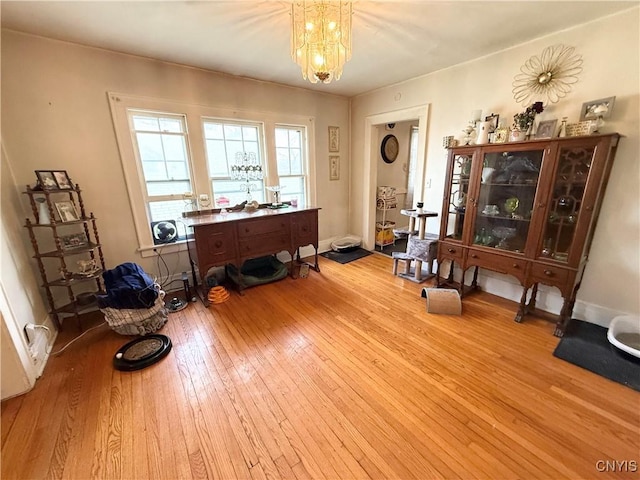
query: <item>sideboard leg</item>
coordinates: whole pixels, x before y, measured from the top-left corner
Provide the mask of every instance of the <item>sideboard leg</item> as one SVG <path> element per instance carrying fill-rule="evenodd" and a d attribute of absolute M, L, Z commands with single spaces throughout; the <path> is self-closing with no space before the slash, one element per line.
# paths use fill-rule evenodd
<path fill-rule="evenodd" d="M 518 310 L 516 315 L 514 319 L 515 322 L 521 323 L 523 320 L 527 312 L 526 307 L 526 303 L 527 295 L 529 288 L 529 287 L 524 286 Z"/>
<path fill-rule="evenodd" d="M 525 314 L 528 314 L 534 312 L 536 304 L 537 295 L 538 289 L 538 283 L 534 283 L 530 299 L 525 309 Z"/>

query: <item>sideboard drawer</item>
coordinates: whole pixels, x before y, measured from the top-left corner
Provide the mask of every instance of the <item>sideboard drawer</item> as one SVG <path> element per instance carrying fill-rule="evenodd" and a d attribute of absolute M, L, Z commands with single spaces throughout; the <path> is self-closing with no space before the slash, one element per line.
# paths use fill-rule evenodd
<path fill-rule="evenodd" d="M 238 226 L 238 236 L 240 239 L 248 237 L 254 237 L 258 235 L 284 233 L 288 236 L 290 223 L 288 216 L 282 215 L 277 219 L 271 218 L 257 219 L 240 223 Z"/>
<path fill-rule="evenodd" d="M 440 241 L 438 245 L 438 258 L 441 259 L 441 258 L 450 259 L 457 261 L 462 261 L 464 251 L 461 245 L 444 242 Z"/>
<path fill-rule="evenodd" d="M 308 212 L 293 214 L 291 217 L 291 230 L 293 246 L 297 248 L 311 244 L 317 245 L 318 241 L 317 215 L 317 211 L 311 211 L 313 212 Z"/>
<path fill-rule="evenodd" d="M 237 248 L 233 225 L 223 224 L 215 224 L 213 225 L 206 225 L 196 230 L 195 235 L 199 262 L 202 262 L 202 266 L 209 264 L 223 264 L 235 260 Z"/>
<path fill-rule="evenodd" d="M 549 285 L 561 287 L 566 284 L 569 278 L 571 271 L 568 269 L 556 266 L 545 264 L 532 264 L 531 276 L 534 281 Z"/>
<path fill-rule="evenodd" d="M 496 252 L 470 248 L 468 251 L 466 265 L 469 266 L 476 266 L 489 269 L 500 273 L 512 275 L 521 280 L 524 280 L 526 273 L 527 261 L 524 259 L 516 258 Z"/>
<path fill-rule="evenodd" d="M 265 235 L 242 239 L 239 242 L 239 254 L 243 259 L 277 253 L 282 251 L 289 250 L 291 244 L 290 237 L 288 232 L 284 232 L 277 235 Z"/>

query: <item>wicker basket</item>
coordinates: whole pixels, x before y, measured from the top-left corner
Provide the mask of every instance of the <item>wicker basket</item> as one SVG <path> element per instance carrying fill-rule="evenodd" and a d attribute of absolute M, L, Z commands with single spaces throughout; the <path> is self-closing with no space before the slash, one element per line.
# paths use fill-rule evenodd
<path fill-rule="evenodd" d="M 118 309 L 107 307 L 100 310 L 104 315 L 107 322 L 112 330 L 122 335 L 145 335 L 153 333 L 163 327 L 166 323 L 168 319 L 168 312 L 164 304 L 164 292 L 161 290 L 152 308 L 145 309 Z"/>

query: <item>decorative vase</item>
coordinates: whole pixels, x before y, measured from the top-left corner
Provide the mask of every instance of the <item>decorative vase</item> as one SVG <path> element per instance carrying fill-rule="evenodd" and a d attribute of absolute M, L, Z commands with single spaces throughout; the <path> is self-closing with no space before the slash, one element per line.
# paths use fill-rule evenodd
<path fill-rule="evenodd" d="M 489 142 L 489 132 L 491 125 L 491 121 L 484 121 L 477 124 L 477 132 L 476 144 L 485 144 Z"/>
<path fill-rule="evenodd" d="M 520 130 L 511 130 L 510 137 L 510 141 L 514 142 L 519 141 L 524 141 L 526 138 L 526 131 Z"/>
<path fill-rule="evenodd" d="M 38 223 L 42 225 L 47 225 L 51 223 L 48 207 L 46 204 L 46 199 L 42 197 L 38 197 L 40 198 L 35 198 L 35 201 L 38 202 Z"/>

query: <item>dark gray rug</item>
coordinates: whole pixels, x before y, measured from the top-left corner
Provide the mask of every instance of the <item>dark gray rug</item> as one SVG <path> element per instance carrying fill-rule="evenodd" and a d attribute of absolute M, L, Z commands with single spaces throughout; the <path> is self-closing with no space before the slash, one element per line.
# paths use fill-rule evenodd
<path fill-rule="evenodd" d="M 319 254 L 324 257 L 342 264 L 345 264 L 350 262 L 367 256 L 373 253 L 361 248 L 357 249 L 349 252 L 339 252 L 329 251 Z"/>
<path fill-rule="evenodd" d="M 580 320 L 572 319 L 569 324 L 563 337 L 553 353 L 556 357 L 586 369 L 611 380 L 625 385 L 640 392 L 640 360 L 618 349 L 609 343 L 606 328 Z"/>

